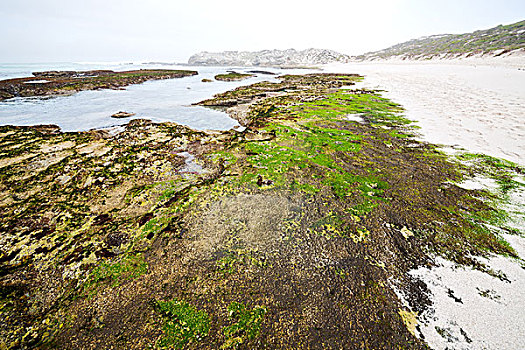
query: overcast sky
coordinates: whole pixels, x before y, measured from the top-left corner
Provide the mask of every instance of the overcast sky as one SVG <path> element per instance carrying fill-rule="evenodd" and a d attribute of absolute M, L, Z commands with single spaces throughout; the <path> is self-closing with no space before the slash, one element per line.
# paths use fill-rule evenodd
<path fill-rule="evenodd" d="M 357 54 L 380 49 L 420 36 L 447 33 L 461 33 L 493 27 L 499 24 L 508 24 L 525 19 L 525 0 L 342 0 L 302 1 L 272 0 L 76 0 L 2 0 L 0 7 L 0 62 L 22 63 L 31 62 L 110 61 L 154 61 L 185 62 L 191 54 L 201 51 L 281 49 L 329 48 L 347 54 Z"/>

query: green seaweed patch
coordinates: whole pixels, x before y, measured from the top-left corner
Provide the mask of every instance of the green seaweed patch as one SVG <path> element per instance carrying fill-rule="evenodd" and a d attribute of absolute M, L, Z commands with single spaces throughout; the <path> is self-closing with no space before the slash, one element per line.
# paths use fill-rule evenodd
<path fill-rule="evenodd" d="M 431 250 L 436 252 L 448 259 L 483 270 L 483 266 L 471 259 L 470 256 L 480 255 L 487 256 L 489 252 L 507 256 L 517 257 L 516 253 L 508 243 L 491 230 L 490 230 L 482 223 L 458 215 L 454 215 L 456 220 L 454 225 L 449 224 L 441 226 L 439 229 L 432 232 L 421 232 L 427 239 L 433 242 Z"/>
<path fill-rule="evenodd" d="M 139 237 L 146 237 L 149 239 L 153 238 L 156 235 L 162 231 L 169 223 L 171 219 L 167 216 L 160 216 L 150 219 L 142 228 L 142 233 Z"/>
<path fill-rule="evenodd" d="M 267 311 L 266 307 L 256 306 L 250 311 L 244 304 L 237 302 L 232 302 L 227 309 L 229 318 L 237 322 L 223 328 L 223 333 L 226 339 L 220 349 L 236 349 L 242 344 L 249 340 L 252 340 L 259 336 L 261 325 Z"/>
<path fill-rule="evenodd" d="M 139 253 L 134 255 L 128 255 L 124 257 L 119 261 L 103 262 L 98 266 L 93 269 L 86 280 L 83 285 L 83 294 L 89 296 L 96 294 L 98 286 L 107 281 L 111 287 L 116 287 L 127 281 L 135 279 L 146 273 L 148 266 L 142 254 Z"/>
<path fill-rule="evenodd" d="M 162 327 L 163 332 L 162 337 L 158 340 L 157 345 L 162 348 L 177 349 L 181 349 L 191 343 L 195 343 L 201 341 L 208 336 L 210 328 L 210 317 L 205 311 L 197 309 L 185 301 L 174 299 L 169 301 L 157 301 L 157 307 L 164 317 L 164 323 Z"/>
<path fill-rule="evenodd" d="M 325 99 L 304 103 L 298 106 L 289 107 L 303 117 L 310 118 L 332 119 L 336 118 L 340 119 L 347 114 L 361 114 L 367 122 L 376 126 L 399 127 L 407 127 L 415 122 L 408 119 L 401 114 L 405 110 L 399 105 L 383 97 L 376 93 L 369 91 L 358 93 L 354 90 L 341 90 L 337 92 L 327 94 Z"/>
<path fill-rule="evenodd" d="M 324 180 L 325 184 L 331 187 L 335 195 L 341 198 L 347 197 L 353 195 L 355 190 L 359 190 L 360 194 L 367 199 L 373 199 L 386 200 L 380 196 L 383 194 L 384 190 L 388 188 L 388 184 L 384 181 L 382 181 L 373 176 L 363 176 L 355 175 L 342 170 L 330 172 Z"/>
<path fill-rule="evenodd" d="M 334 158 L 334 152 L 355 153 L 361 149 L 360 141 L 362 137 L 349 131 L 326 127 L 310 122 L 300 128 L 293 128 L 278 124 L 268 124 L 264 130 L 275 132 L 276 138 L 271 141 L 247 143 L 244 147 L 247 155 L 247 162 L 251 164 L 252 168 L 256 169 L 256 173 L 245 173 L 241 179 L 245 182 L 252 181 L 257 178 L 257 174 L 271 180 L 275 186 L 283 186 L 293 184 L 300 187 L 309 192 L 317 192 L 317 187 L 313 184 L 304 182 L 298 183 L 293 179 L 288 180 L 287 175 L 301 169 L 308 170 L 308 168 L 316 167 L 331 171 L 345 172 L 336 162 Z"/>
<path fill-rule="evenodd" d="M 459 161 L 469 164 L 473 168 L 476 173 L 483 174 L 492 178 L 496 181 L 502 194 L 505 195 L 511 191 L 520 188 L 525 189 L 525 184 L 516 178 L 520 175 L 525 175 L 525 169 L 517 164 L 506 160 L 482 154 L 472 153 L 463 153 L 456 156 Z"/>
<path fill-rule="evenodd" d="M 465 169 L 469 176 L 479 176 L 492 179 L 495 183 L 495 188 L 490 187 L 482 191 L 476 191 L 477 195 L 485 199 L 486 202 L 490 203 L 490 208 L 482 210 L 468 212 L 464 213 L 467 218 L 482 226 L 483 229 L 488 229 L 497 234 L 502 230 L 514 234 L 520 234 L 521 226 L 520 222 L 525 218 L 523 205 L 515 200 L 525 191 L 525 168 L 515 163 L 502 159 L 482 154 L 470 153 L 462 153 L 454 157 Z"/>
<path fill-rule="evenodd" d="M 164 202 L 170 199 L 180 191 L 181 191 L 182 187 L 181 182 L 186 185 L 186 181 L 179 181 L 171 180 L 165 182 L 162 191 L 159 196 L 157 201 L 160 202 Z"/>
<path fill-rule="evenodd" d="M 207 157 L 214 163 L 223 162 L 225 166 L 231 166 L 236 164 L 238 160 L 238 158 L 232 153 L 227 151 L 221 150 L 223 151 L 216 151 L 208 154 Z"/>
<path fill-rule="evenodd" d="M 293 191 L 297 190 L 306 194 L 315 194 L 319 192 L 321 188 L 319 188 L 314 185 L 308 183 L 302 182 L 302 179 L 293 179 L 290 188 Z"/>
<path fill-rule="evenodd" d="M 231 251 L 227 252 L 224 256 L 217 261 L 217 267 L 219 271 L 226 274 L 230 274 L 234 273 L 238 271 L 242 268 L 248 268 L 252 267 L 259 268 L 264 268 L 268 266 L 268 263 L 265 258 L 253 250 L 247 249 L 238 249 Z"/>

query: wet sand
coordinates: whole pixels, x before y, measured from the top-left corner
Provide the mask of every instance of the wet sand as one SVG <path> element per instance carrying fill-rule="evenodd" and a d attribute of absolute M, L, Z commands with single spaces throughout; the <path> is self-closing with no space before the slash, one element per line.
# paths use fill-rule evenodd
<path fill-rule="evenodd" d="M 434 143 L 456 146 L 477 153 L 482 153 L 501 158 L 525 165 L 525 71 L 521 68 L 519 63 L 495 65 L 493 61 L 487 60 L 485 65 L 481 59 L 476 61 L 382 62 L 374 62 L 328 65 L 324 67 L 327 71 L 355 72 L 366 75 L 362 87 L 382 89 L 386 90 L 385 95 L 404 106 L 408 117 L 417 121 L 420 127 L 421 139 Z M 521 65 L 525 67 L 525 56 Z"/>

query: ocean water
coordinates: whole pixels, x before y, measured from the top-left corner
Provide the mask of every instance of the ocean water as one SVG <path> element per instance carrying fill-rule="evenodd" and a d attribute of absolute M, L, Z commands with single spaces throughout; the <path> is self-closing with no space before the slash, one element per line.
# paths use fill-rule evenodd
<path fill-rule="evenodd" d="M 275 81 L 278 76 L 261 74 L 239 82 L 226 82 L 214 81 L 210 83 L 201 82 L 203 78 L 212 79 L 217 74 L 224 73 L 229 70 L 245 72 L 251 68 L 222 67 L 197 67 L 153 64 L 102 63 L 61 63 L 57 64 L 0 64 L 0 79 L 31 76 L 31 72 L 49 70 L 76 70 L 109 69 L 119 71 L 150 68 L 195 70 L 200 73 L 196 76 L 165 80 L 151 81 L 126 87 L 125 90 L 111 90 L 83 91 L 69 96 L 14 98 L 0 102 L 0 125 L 23 125 L 54 124 L 60 126 L 63 131 L 81 131 L 99 128 L 106 128 L 126 124 L 130 119 L 143 118 L 150 119 L 156 122 L 172 121 L 199 130 L 228 130 L 238 125 L 237 121 L 231 118 L 224 111 L 198 106 L 192 106 L 192 104 L 211 97 L 215 94 L 233 89 L 239 86 L 252 84 L 261 81 Z M 305 70 L 287 70 L 264 68 L 263 70 L 281 74 L 305 73 L 310 72 Z M 117 119 L 110 117 L 119 110 L 137 114 L 131 118 Z"/>

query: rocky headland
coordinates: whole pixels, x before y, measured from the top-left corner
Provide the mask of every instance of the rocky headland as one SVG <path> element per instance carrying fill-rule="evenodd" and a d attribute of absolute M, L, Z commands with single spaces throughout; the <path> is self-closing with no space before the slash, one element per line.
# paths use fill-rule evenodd
<path fill-rule="evenodd" d="M 345 62 L 349 60 L 349 56 L 330 50 L 310 48 L 312 49 L 300 50 L 291 49 L 285 50 L 265 50 L 252 52 L 246 51 L 230 51 L 211 53 L 213 52 L 201 52 L 189 57 L 188 64 L 193 65 L 232 66 L 242 66 L 247 67 L 254 66 L 277 67 L 289 68 L 294 67 L 311 67 L 317 65 L 338 62 Z"/>
<path fill-rule="evenodd" d="M 505 225 L 506 212 L 496 208 L 497 197 L 485 191 L 463 189 L 457 183 L 478 173 L 494 179 L 506 192 L 519 185 L 514 179 L 525 170 L 514 164 L 486 156 L 466 153 L 451 159 L 432 145 L 414 140 L 412 123 L 403 116 L 403 108 L 374 91 L 351 88 L 361 77 L 354 74 L 285 75 L 276 83 L 262 82 L 219 94 L 201 105 L 223 107 L 246 127 L 243 131 L 201 132 L 171 123 L 156 124 L 146 120 L 133 120 L 118 135 L 103 131 L 64 133 L 56 126 L 0 127 L 0 327 L 0 348 L 131 349 L 159 348 L 180 349 L 321 349 L 390 348 L 427 349 L 416 319 L 430 304 L 426 285 L 406 273 L 413 268 L 433 265 L 435 255 L 499 278 L 506 278 L 475 258 L 492 254 L 518 256 L 497 232 L 518 233 Z M 400 301 L 399 292 L 410 302 Z"/>
<path fill-rule="evenodd" d="M 84 71 L 80 72 L 74 71 L 57 71 L 37 72 L 33 73 L 33 77 L 11 79 L 0 81 L 0 101 L 15 97 L 48 96 L 57 95 L 72 94 L 79 91 L 105 89 L 118 89 L 133 84 L 138 84 L 150 80 L 157 80 L 164 79 L 179 78 L 199 74 L 195 71 L 181 70 L 145 70 L 126 71 L 118 72 L 107 70 Z"/>

